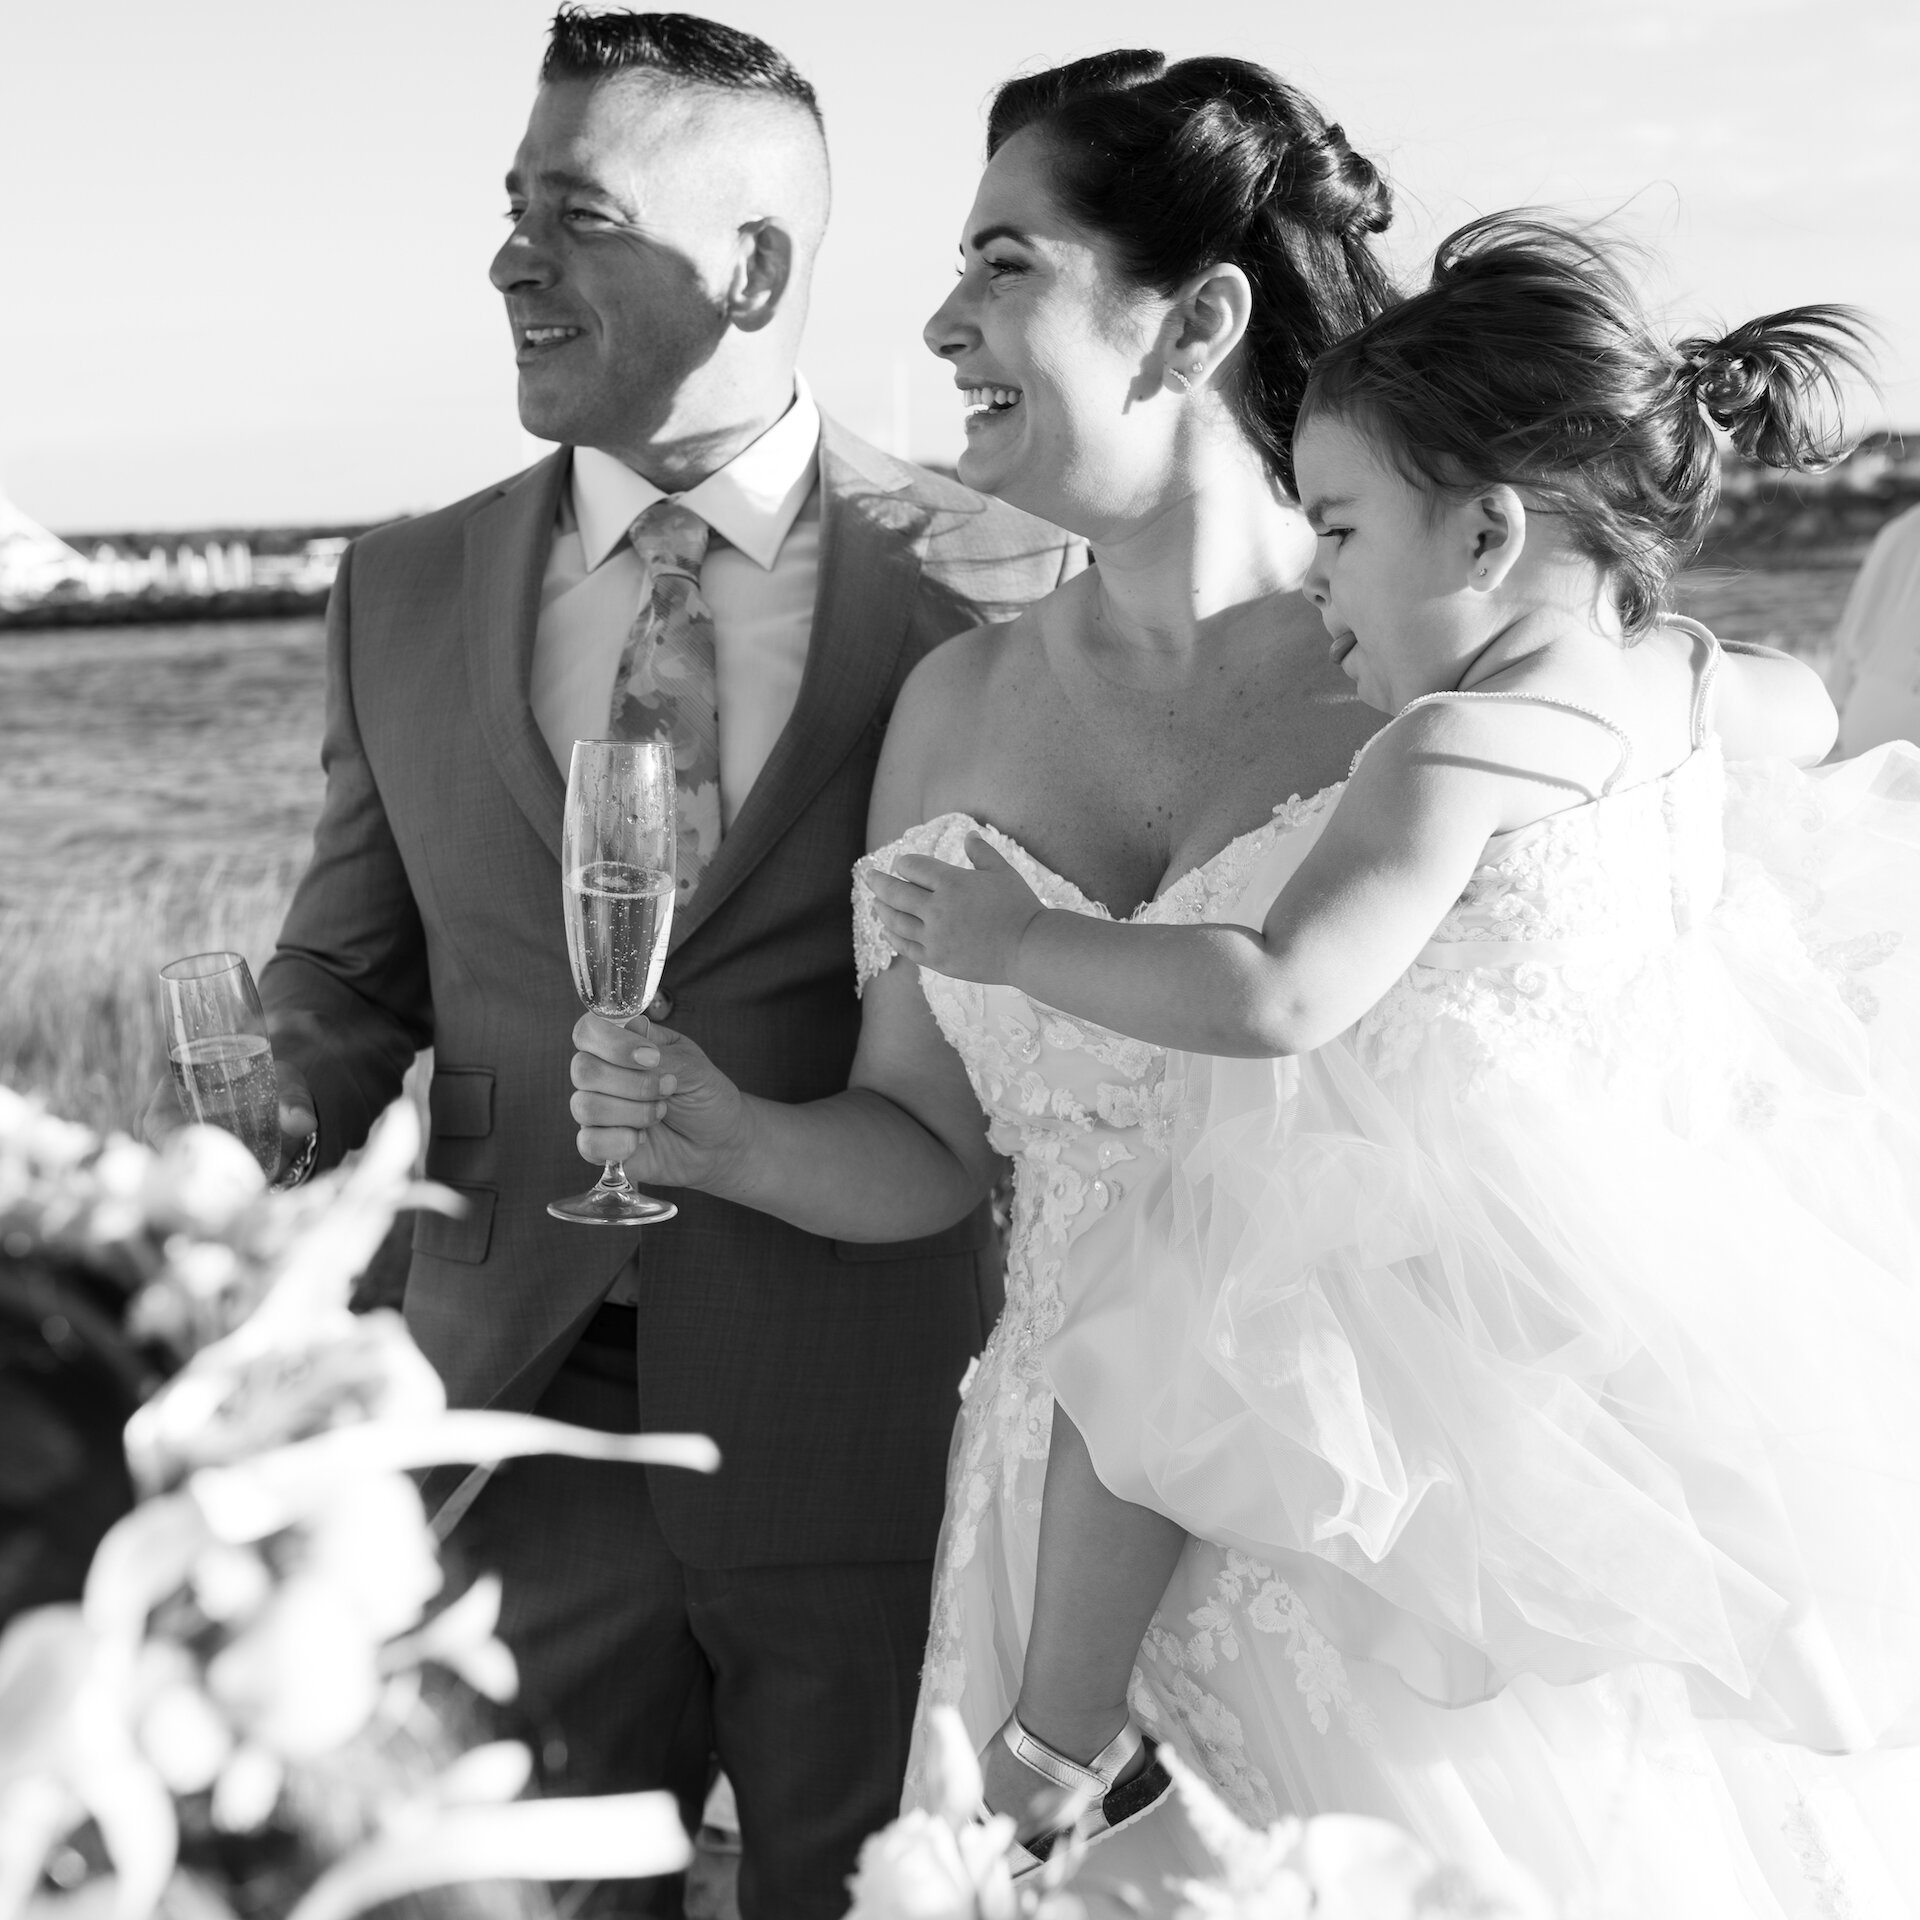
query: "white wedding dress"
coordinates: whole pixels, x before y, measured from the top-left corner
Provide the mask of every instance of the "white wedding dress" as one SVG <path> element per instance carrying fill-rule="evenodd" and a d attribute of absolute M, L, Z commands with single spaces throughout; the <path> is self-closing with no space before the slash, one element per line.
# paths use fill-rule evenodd
<path fill-rule="evenodd" d="M 1516 1863 L 1589 1920 L 1882 1920 L 1919 1911 L 1920 1584 L 1920 755 L 1900 745 L 1809 776 L 1773 762 L 1731 769 L 1700 726 L 1696 753 L 1678 770 L 1499 839 L 1421 959 L 1349 1034 L 1300 1062 L 1224 1062 L 1169 1054 L 994 988 L 921 972 L 923 990 L 1016 1168 L 1004 1312 L 962 1391 L 907 1802 L 924 1800 L 927 1708 L 952 1702 L 981 1743 L 1008 1713 L 1020 1679 L 1055 1388 L 1114 1490 L 1173 1515 L 1193 1534 L 1140 1655 L 1131 1702 L 1250 1821 L 1337 1810 L 1389 1817 L 1463 1867 Z M 1259 922 L 1337 802 L 1339 788 L 1289 803 L 1139 911 L 1146 923 Z M 961 861 L 967 833 L 983 832 L 1052 907 L 1105 912 L 986 823 L 948 814 L 883 847 Z M 1163 1859 L 1122 1835 L 1149 1912 L 1199 1863 L 1170 1825 Z M 894 959 L 864 888 L 854 889 L 861 983 Z"/>

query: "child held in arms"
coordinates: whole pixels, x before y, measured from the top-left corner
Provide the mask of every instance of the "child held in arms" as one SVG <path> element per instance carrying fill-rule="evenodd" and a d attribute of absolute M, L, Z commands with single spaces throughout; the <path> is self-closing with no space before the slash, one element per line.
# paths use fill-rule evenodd
<path fill-rule="evenodd" d="M 1138 1647 L 1189 1532 L 1271 1562 L 1339 1650 L 1370 1666 L 1382 1771 L 1494 1734 L 1490 1714 L 1549 1682 L 1563 1738 L 1538 1744 L 1570 1807 L 1606 1824 L 1606 1696 L 1640 1683 L 1682 1703 L 1672 1752 L 1746 1810 L 1847 1788 L 1843 1755 L 1920 1736 L 1920 1302 L 1920 979 L 1920 756 L 1901 746 L 1810 777 L 1836 726 L 1816 676 L 1784 655 L 1733 647 L 1664 610 L 1672 574 L 1697 547 L 1718 491 L 1717 425 L 1751 459 L 1804 470 L 1841 451 L 1819 419 L 1859 357 L 1859 325 L 1841 308 L 1799 308 L 1712 338 L 1665 343 L 1602 245 L 1534 218 L 1494 216 L 1443 243 L 1428 287 L 1334 348 L 1317 364 L 1292 445 L 1299 497 L 1320 543 L 1306 587 L 1362 700 L 1394 716 L 1360 756 L 1294 877 L 1239 909 L 1245 924 L 1138 925 L 1044 907 L 1012 864 L 976 833 L 964 867 L 906 854 L 867 878 L 886 935 L 907 958 L 1184 1054 L 1184 1127 L 1131 1259 L 1073 1278 L 1045 1363 L 1057 1397 L 1031 1641 L 1016 1711 L 987 1755 L 988 1798 L 1044 1851 L 1066 1780 L 1108 1796 L 1152 1763 L 1126 1705 Z M 1471 1851 L 1437 1808 L 1424 1841 L 1457 1857 Z"/>

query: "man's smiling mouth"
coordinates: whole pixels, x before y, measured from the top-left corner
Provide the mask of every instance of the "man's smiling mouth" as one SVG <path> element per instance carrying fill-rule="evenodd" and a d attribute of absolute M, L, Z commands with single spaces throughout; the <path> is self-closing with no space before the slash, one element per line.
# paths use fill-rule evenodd
<path fill-rule="evenodd" d="M 540 350 L 553 348 L 580 336 L 583 330 L 577 327 L 558 325 L 523 326 L 520 330 L 520 345 L 523 350 Z"/>

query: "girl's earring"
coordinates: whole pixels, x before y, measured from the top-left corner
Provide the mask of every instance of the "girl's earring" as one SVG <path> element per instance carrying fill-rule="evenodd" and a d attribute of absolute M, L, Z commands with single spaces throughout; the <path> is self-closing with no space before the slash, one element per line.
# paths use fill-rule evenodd
<path fill-rule="evenodd" d="M 1192 381 L 1188 376 L 1172 366 L 1167 366 L 1164 370 L 1165 380 L 1173 385 L 1175 392 L 1185 395 L 1191 391 Z"/>

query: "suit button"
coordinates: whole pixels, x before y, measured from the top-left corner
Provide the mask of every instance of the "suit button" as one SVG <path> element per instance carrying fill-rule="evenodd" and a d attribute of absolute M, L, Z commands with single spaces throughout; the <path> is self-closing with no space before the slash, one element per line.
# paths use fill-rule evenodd
<path fill-rule="evenodd" d="M 671 1018 L 674 1004 L 671 996 L 663 990 L 658 992 L 645 1010 L 649 1018 L 665 1021 Z"/>

